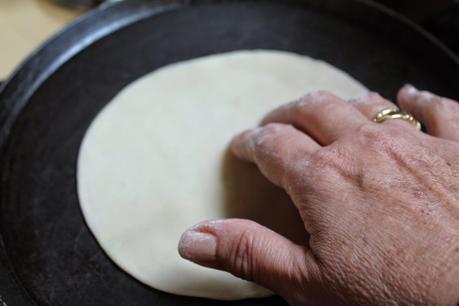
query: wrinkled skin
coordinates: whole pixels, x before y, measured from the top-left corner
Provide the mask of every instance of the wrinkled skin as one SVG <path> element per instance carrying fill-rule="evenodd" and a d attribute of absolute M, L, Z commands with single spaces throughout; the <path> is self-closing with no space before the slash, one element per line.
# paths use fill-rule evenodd
<path fill-rule="evenodd" d="M 307 246 L 298 245 L 252 221 L 237 219 L 203 222 L 185 232 L 180 243 L 179 251 L 182 256 L 199 264 L 228 271 L 242 278 L 254 281 L 278 293 L 292 305 L 457 305 L 459 301 L 459 103 L 405 86 L 398 94 L 399 106 L 421 120 L 426 127 L 427 133 L 421 132 L 405 121 L 393 119 L 377 125 L 370 120 L 381 110 L 395 105 L 374 93 L 347 102 L 324 91 L 308 94 L 298 101 L 281 107 L 266 116 L 261 126 L 244 132 L 233 139 L 232 150 L 237 157 L 255 163 L 267 178 L 287 191 L 297 208 L 311 237 Z"/>

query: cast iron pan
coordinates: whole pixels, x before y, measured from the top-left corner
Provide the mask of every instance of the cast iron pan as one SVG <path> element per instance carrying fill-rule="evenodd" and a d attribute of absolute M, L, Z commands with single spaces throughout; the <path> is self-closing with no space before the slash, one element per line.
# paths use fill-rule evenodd
<path fill-rule="evenodd" d="M 0 94 L 1 154 L 0 211 L 2 246 L 0 253 L 0 305 L 145 305 L 284 305 L 280 298 L 226 303 L 171 295 L 157 291 L 141 284 L 123 272 L 112 263 L 97 244 L 84 222 L 79 208 L 75 180 L 75 169 L 78 149 L 85 131 L 99 110 L 124 86 L 145 74 L 167 64 L 205 55 L 239 49 L 275 49 L 292 51 L 322 59 L 346 71 L 372 89 L 392 99 L 398 88 L 407 81 L 452 98 L 459 98 L 459 62 L 452 54 L 433 39 L 399 17 L 367 1 L 308 0 L 304 1 L 283 0 L 235 1 L 162 1 L 130 0 L 99 9 L 78 21 L 47 43 L 27 60 L 4 86 Z"/>

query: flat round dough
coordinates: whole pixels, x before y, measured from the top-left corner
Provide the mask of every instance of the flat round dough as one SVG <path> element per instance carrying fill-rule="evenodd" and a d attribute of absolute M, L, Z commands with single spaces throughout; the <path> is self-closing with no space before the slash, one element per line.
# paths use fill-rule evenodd
<path fill-rule="evenodd" d="M 346 99 L 367 92 L 361 84 L 343 72 L 324 62 L 287 52 L 260 50 L 256 51 L 239 51 L 209 56 L 167 66 L 148 74 L 123 89 L 94 120 L 86 134 L 80 149 L 77 173 L 78 193 L 85 220 L 99 243 L 112 260 L 132 276 L 151 287 L 175 294 L 229 300 L 269 296 L 271 291 L 235 277 L 228 273 L 201 267 L 178 257 L 177 246 L 180 236 L 187 228 L 203 220 L 230 217 L 241 217 L 255 220 L 299 243 L 304 243 L 307 236 L 296 211 L 285 193 L 268 182 L 253 165 L 236 160 L 227 150 L 228 144 L 233 135 L 258 123 L 264 114 L 283 103 L 291 101 L 312 90 L 327 89 Z"/>

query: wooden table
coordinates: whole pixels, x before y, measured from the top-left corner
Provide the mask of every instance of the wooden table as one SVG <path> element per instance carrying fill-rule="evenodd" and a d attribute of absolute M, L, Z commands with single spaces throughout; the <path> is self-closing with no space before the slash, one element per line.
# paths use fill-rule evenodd
<path fill-rule="evenodd" d="M 8 76 L 26 56 L 44 41 L 61 28 L 74 19 L 83 12 L 74 11 L 64 8 L 45 0 L 0 0 L 0 80 L 7 78 Z"/>

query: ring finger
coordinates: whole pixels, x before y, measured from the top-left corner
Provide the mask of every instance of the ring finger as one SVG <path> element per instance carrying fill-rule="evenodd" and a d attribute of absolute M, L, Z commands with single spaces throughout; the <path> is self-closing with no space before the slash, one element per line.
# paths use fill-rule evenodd
<path fill-rule="evenodd" d="M 365 117 L 372 121 L 376 117 L 378 113 L 385 109 L 390 109 L 388 108 L 397 109 L 399 108 L 393 103 L 385 99 L 378 94 L 373 92 L 366 93 L 366 95 L 356 98 L 350 100 L 349 103 L 359 110 Z M 383 122 L 383 124 L 393 125 L 403 127 L 408 127 L 413 130 L 413 125 L 405 120 L 397 119 L 391 119 Z"/>
<path fill-rule="evenodd" d="M 265 176 L 273 183 L 284 188 L 288 191 L 290 184 L 289 178 L 294 176 L 300 171 L 298 165 L 305 160 L 306 157 L 317 151 L 321 147 L 313 139 L 290 125 L 280 124 L 270 124 L 265 126 L 247 130 L 233 138 L 231 145 L 232 152 L 238 157 L 244 160 L 254 162 Z"/>

